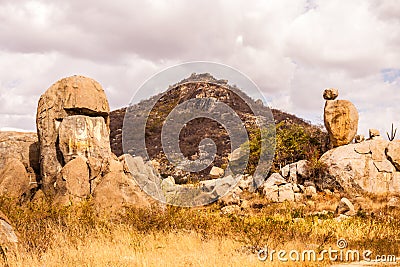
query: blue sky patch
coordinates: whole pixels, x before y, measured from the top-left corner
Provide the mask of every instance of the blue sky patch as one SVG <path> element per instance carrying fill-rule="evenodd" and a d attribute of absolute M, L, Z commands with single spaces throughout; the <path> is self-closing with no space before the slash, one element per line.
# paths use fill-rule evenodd
<path fill-rule="evenodd" d="M 381 72 L 384 82 L 388 82 L 391 83 L 397 80 L 400 80 L 400 69 L 388 68 L 389 69 L 385 69 L 381 70 Z"/>

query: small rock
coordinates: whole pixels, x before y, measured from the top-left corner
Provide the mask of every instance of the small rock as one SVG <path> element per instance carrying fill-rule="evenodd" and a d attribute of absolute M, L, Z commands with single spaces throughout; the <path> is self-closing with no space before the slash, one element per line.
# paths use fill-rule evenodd
<path fill-rule="evenodd" d="M 335 100 L 338 96 L 338 89 L 332 88 L 328 88 L 330 89 L 325 89 L 323 94 L 323 98 L 326 100 Z"/>
<path fill-rule="evenodd" d="M 342 214 L 349 216 L 352 216 L 356 214 L 354 206 L 348 198 L 343 197 L 340 201 L 336 209 L 336 213 L 341 215 Z"/>
<path fill-rule="evenodd" d="M 224 173 L 224 170 L 221 168 L 214 166 L 213 166 L 210 171 L 210 173 L 209 173 L 211 178 L 219 178 L 223 177 Z"/>
<path fill-rule="evenodd" d="M 276 185 L 279 186 L 287 183 L 287 181 L 278 173 L 274 173 L 264 182 L 264 186 Z"/>
<path fill-rule="evenodd" d="M 10 222 L 6 216 L 0 210 L 0 247 L 4 246 L 7 247 L 7 245 L 17 245 L 18 242 L 18 238 Z"/>
<path fill-rule="evenodd" d="M 309 164 L 307 160 L 301 160 L 296 163 L 297 170 L 297 174 L 303 178 L 306 178 L 307 174 L 308 164 Z"/>
<path fill-rule="evenodd" d="M 307 197 L 311 197 L 317 194 L 317 190 L 316 190 L 315 186 L 310 185 L 310 186 L 305 187 L 304 194 Z"/>
<path fill-rule="evenodd" d="M 243 190 L 252 191 L 254 187 L 253 182 L 253 176 L 244 175 L 240 180 L 239 178 L 238 187 Z"/>
<path fill-rule="evenodd" d="M 229 205 L 231 206 L 226 206 L 221 209 L 221 213 L 224 215 L 236 214 L 240 212 L 241 210 L 240 206 L 236 205 Z"/>
<path fill-rule="evenodd" d="M 9 197 L 17 199 L 20 199 L 24 194 L 28 194 L 32 184 L 30 183 L 36 182 L 32 175 L 27 173 L 25 168 L 22 162 L 16 159 L 9 159 L 6 163 L 4 168 L 0 172 L 0 195 Z"/>
<path fill-rule="evenodd" d="M 263 195 L 268 199 L 274 202 L 279 202 L 279 187 L 276 185 L 270 185 L 272 186 L 264 187 L 263 190 Z"/>
<path fill-rule="evenodd" d="M 324 189 L 324 193 L 327 195 L 333 195 L 333 192 L 332 191 L 328 189 Z"/>
<path fill-rule="evenodd" d="M 375 137 L 381 136 L 380 135 L 380 131 L 376 129 L 369 129 L 369 138 L 372 139 Z"/>
<path fill-rule="evenodd" d="M 392 209 L 397 208 L 399 208 L 400 206 L 400 199 L 397 197 L 393 197 L 388 201 L 387 206 L 387 207 Z"/>
<path fill-rule="evenodd" d="M 295 202 L 299 202 L 303 200 L 304 198 L 303 199 L 303 194 L 301 193 L 294 193 L 294 198 Z"/>
<path fill-rule="evenodd" d="M 250 208 L 250 204 L 248 200 L 242 200 L 240 206 L 242 209 L 249 209 Z"/>
<path fill-rule="evenodd" d="M 241 201 L 240 195 L 242 192 L 242 190 L 238 187 L 236 187 L 233 191 L 220 198 L 219 199 L 218 201 L 224 206 L 236 205 L 240 205 Z"/>
<path fill-rule="evenodd" d="M 289 165 L 288 165 L 284 166 L 284 167 L 280 169 L 280 173 L 284 178 L 285 176 L 285 178 L 289 176 L 290 169 Z"/>
<path fill-rule="evenodd" d="M 292 186 L 292 184 L 288 183 L 290 184 L 285 184 L 279 187 L 278 192 L 278 200 L 279 202 L 290 201 L 292 202 L 295 201 L 295 195 Z"/>
<path fill-rule="evenodd" d="M 360 143 L 364 141 L 365 141 L 365 136 L 363 135 L 356 135 L 355 138 L 355 143 Z"/>
<path fill-rule="evenodd" d="M 301 191 L 298 185 L 297 184 L 293 184 L 293 188 L 292 186 L 294 192 L 296 193 L 300 193 Z"/>

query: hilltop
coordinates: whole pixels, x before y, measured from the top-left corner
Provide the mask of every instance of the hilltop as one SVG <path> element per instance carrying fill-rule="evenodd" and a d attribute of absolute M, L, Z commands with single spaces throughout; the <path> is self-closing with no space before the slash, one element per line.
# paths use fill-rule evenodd
<path fill-rule="evenodd" d="M 193 74 L 189 77 L 169 87 L 166 92 L 155 96 L 129 107 L 135 115 L 142 114 L 145 107 L 152 103 L 156 102 L 149 116 L 146 127 L 146 147 L 149 158 L 159 163 L 161 176 L 166 177 L 172 175 L 178 183 L 185 183 L 189 180 L 194 181 L 205 180 L 213 166 L 224 168 L 227 164 L 230 151 L 230 140 L 227 132 L 218 122 L 205 118 L 200 118 L 190 121 L 182 130 L 180 134 L 180 149 L 185 156 L 192 160 L 197 158 L 199 142 L 206 137 L 211 138 L 217 145 L 217 154 L 211 166 L 198 173 L 177 173 L 164 155 L 161 143 L 161 131 L 163 122 L 174 107 L 190 99 L 199 98 L 214 98 L 225 103 L 236 112 L 245 125 L 251 141 L 259 142 L 257 137 L 258 133 L 255 124 L 256 119 L 251 109 L 246 103 L 251 103 L 255 106 L 263 106 L 261 100 L 253 100 L 237 87 L 229 85 L 227 80 L 219 80 L 207 73 L 205 74 Z M 311 156 L 298 150 L 296 155 L 290 155 L 290 159 L 281 154 L 286 148 L 288 140 L 283 140 L 287 136 L 281 136 L 281 132 L 285 134 L 289 131 L 297 131 L 299 142 L 305 142 L 304 137 L 314 139 L 309 142 L 310 150 L 315 151 L 320 157 L 327 149 L 327 135 L 321 128 L 294 115 L 275 109 L 271 109 L 272 115 L 277 128 L 277 138 L 283 142 L 278 142 L 277 153 L 273 168 L 278 170 L 281 165 L 298 160 L 305 159 Z M 123 123 L 126 112 L 126 108 L 110 111 L 110 140 L 112 152 L 118 156 L 123 155 L 122 138 L 122 131 Z M 292 141 L 296 142 L 296 135 Z"/>

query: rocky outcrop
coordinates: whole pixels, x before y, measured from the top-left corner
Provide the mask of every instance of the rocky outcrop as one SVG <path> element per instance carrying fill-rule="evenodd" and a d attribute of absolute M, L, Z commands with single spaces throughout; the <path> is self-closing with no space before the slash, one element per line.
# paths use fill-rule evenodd
<path fill-rule="evenodd" d="M 326 100 L 324 111 L 324 120 L 325 126 L 329 134 L 331 145 L 334 147 L 336 147 L 349 144 L 354 138 L 357 132 L 358 126 L 358 118 L 359 120 L 358 112 L 354 105 L 350 101 L 344 100 L 330 100 L 336 98 L 338 94 L 337 92 L 327 92 L 328 88 L 324 93 L 324 97 Z"/>
<path fill-rule="evenodd" d="M 371 140 L 360 143 L 347 145 L 335 148 L 329 151 L 322 156 L 320 160 L 328 166 L 328 174 L 336 180 L 345 191 L 352 193 L 364 193 L 366 192 L 378 194 L 389 193 L 400 193 L 400 172 L 395 166 L 399 157 L 397 148 L 399 145 L 399 141 Z"/>
<path fill-rule="evenodd" d="M 101 159 L 111 157 L 111 152 L 109 136 L 109 131 L 103 117 L 91 117 L 79 115 L 74 115 L 66 118 L 62 121 L 59 127 L 59 146 L 65 163 L 66 163 L 78 156 L 91 157 Z"/>
<path fill-rule="evenodd" d="M 109 128 L 109 105 L 104 91 L 99 83 L 89 78 L 81 76 L 74 76 L 62 79 L 54 84 L 41 96 L 38 104 L 36 120 L 38 137 L 40 146 L 40 159 L 41 175 L 43 183 L 43 188 L 46 193 L 54 191 L 53 185 L 56 180 L 56 176 L 65 164 L 65 160 L 59 144 L 59 129 L 64 119 L 70 116 L 77 115 L 82 115 L 90 117 L 103 117 L 105 123 Z M 80 151 L 85 150 L 85 147 L 79 147 Z"/>
<path fill-rule="evenodd" d="M 22 132 L 18 132 L 7 131 L 3 132 L 0 132 L 0 169 L 4 168 L 5 164 L 10 159 L 14 159 L 18 160 L 23 163 L 28 172 L 35 173 L 39 173 L 40 169 L 39 164 L 39 160 L 40 156 L 38 140 L 36 133 Z"/>
<path fill-rule="evenodd" d="M 129 155 L 123 155 L 120 160 L 109 158 L 107 167 L 105 171 L 104 175 L 96 185 L 92 186 L 93 198 L 97 206 L 101 209 L 106 209 L 110 211 L 121 211 L 120 209 L 125 206 L 149 207 L 156 202 L 148 195 L 142 191 L 131 175 L 139 175 L 139 173 L 130 172 L 125 162 L 125 157 L 132 157 Z"/>
<path fill-rule="evenodd" d="M 30 196 L 31 189 L 35 188 L 37 184 L 36 182 L 36 178 L 34 174 L 28 174 L 23 163 L 17 159 L 9 159 L 5 164 L 3 169 L 0 172 L 0 195 L 10 197 L 19 200 L 23 197 L 25 198 Z"/>
<path fill-rule="evenodd" d="M 65 205 L 71 202 L 76 202 L 84 199 L 89 196 L 90 192 L 89 169 L 87 163 L 87 158 L 79 156 L 72 160 L 67 163 L 62 169 L 58 176 L 55 186 L 56 190 L 56 199 L 57 204 L 61 204 Z"/>

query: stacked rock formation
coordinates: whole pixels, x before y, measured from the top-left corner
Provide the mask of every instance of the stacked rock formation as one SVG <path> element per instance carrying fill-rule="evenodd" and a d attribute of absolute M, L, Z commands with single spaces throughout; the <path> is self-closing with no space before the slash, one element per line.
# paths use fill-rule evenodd
<path fill-rule="evenodd" d="M 54 184 L 56 180 L 56 176 L 74 152 L 76 155 L 83 154 L 89 155 L 93 148 L 88 142 L 87 130 L 88 122 L 94 120 L 98 123 L 98 128 L 109 127 L 109 105 L 105 94 L 100 84 L 93 80 L 82 76 L 73 76 L 61 80 L 52 85 L 40 98 L 38 105 L 36 120 L 38 137 L 40 146 L 40 164 L 43 187 L 46 192 L 54 191 Z M 76 140 L 65 140 L 65 135 L 62 130 L 69 128 L 64 124 L 74 125 L 76 134 L 70 137 Z M 60 141 L 68 141 L 71 150 L 64 154 L 61 148 L 65 144 L 60 144 Z M 82 115 L 86 117 L 86 121 L 83 117 L 76 117 L 76 115 Z M 94 133 L 94 128 L 88 130 Z"/>
<path fill-rule="evenodd" d="M 103 208 L 121 207 L 124 203 L 132 204 L 149 205 L 147 198 L 137 185 L 129 171 L 124 171 L 124 156 L 120 160 L 111 152 L 109 136 L 109 105 L 104 91 L 100 84 L 89 78 L 81 76 L 74 76 L 62 79 L 51 86 L 40 98 L 37 113 L 37 130 L 39 139 L 40 155 L 40 168 L 42 188 L 45 194 L 54 197 L 54 202 L 63 205 L 73 202 L 78 202 L 92 195 L 96 204 Z"/>
<path fill-rule="evenodd" d="M 338 96 L 338 90 L 331 88 L 324 91 L 323 96 L 326 101 L 324 111 L 324 120 L 325 126 L 329 134 L 331 145 L 332 147 L 336 147 L 349 144 L 354 138 L 357 132 L 359 115 L 356 108 L 350 101 L 346 100 L 335 100 Z"/>

